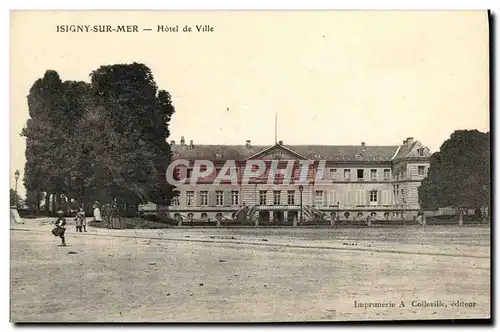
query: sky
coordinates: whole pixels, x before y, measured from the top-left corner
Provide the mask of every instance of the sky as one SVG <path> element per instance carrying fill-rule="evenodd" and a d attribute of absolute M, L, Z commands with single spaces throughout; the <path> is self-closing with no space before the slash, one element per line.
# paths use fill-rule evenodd
<path fill-rule="evenodd" d="M 278 139 L 288 144 L 357 145 L 398 145 L 408 137 L 414 137 L 435 152 L 454 130 L 465 129 L 489 130 L 489 50 L 487 13 L 483 11 L 247 11 L 176 12 L 172 11 L 126 11 L 78 12 L 56 11 L 34 12 L 11 12 L 11 188 L 15 187 L 14 172 L 17 168 L 23 177 L 25 141 L 19 134 L 28 119 L 27 95 L 32 84 L 49 69 L 56 70 L 63 80 L 89 80 L 89 74 L 101 65 L 140 62 L 151 68 L 158 87 L 170 92 L 176 111 L 170 124 L 171 140 L 180 141 L 181 135 L 197 144 L 244 144 L 247 139 L 254 144 L 273 145 L 275 133 L 275 114 L 278 114 Z M 57 25 L 76 25 L 137 25 L 140 31 L 135 33 L 57 33 Z M 158 25 L 179 26 L 179 32 L 157 32 Z M 210 25 L 214 32 L 196 32 L 196 25 Z M 181 32 L 185 25 L 192 26 L 193 32 Z M 18 190 L 23 197 L 25 192 L 20 180 Z"/>

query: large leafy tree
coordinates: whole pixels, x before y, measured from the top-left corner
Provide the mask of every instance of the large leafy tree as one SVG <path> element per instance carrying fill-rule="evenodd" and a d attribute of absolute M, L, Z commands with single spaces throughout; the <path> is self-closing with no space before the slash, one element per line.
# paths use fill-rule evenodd
<path fill-rule="evenodd" d="M 47 204 L 49 197 L 55 197 L 53 208 L 57 208 L 62 204 L 61 200 L 73 198 L 81 203 L 97 201 L 108 202 L 112 197 L 132 205 L 150 200 L 159 203 L 167 203 L 172 195 L 172 188 L 166 183 L 164 174 L 171 157 L 170 147 L 167 141 L 169 134 L 168 124 L 174 111 L 169 92 L 158 90 L 150 69 L 143 64 L 133 64 L 102 66 L 90 74 L 91 83 L 68 81 L 62 82 L 57 72 L 50 70 L 32 85 L 28 98 L 30 117 L 22 133 L 26 138 L 26 159 L 24 183 L 28 191 L 39 198 L 44 192 Z"/>
<path fill-rule="evenodd" d="M 490 186 L 490 134 L 480 132 L 476 130 L 460 130 L 454 132 L 449 139 L 444 142 L 439 151 L 432 156 L 428 175 L 419 188 L 419 196 L 421 204 L 424 209 L 434 209 L 451 206 L 458 208 L 463 207 L 478 208 L 484 206 L 489 206 Z"/>
<path fill-rule="evenodd" d="M 47 198 L 51 195 L 56 196 L 61 191 L 63 184 L 62 178 L 57 175 L 61 173 L 62 163 L 61 152 L 65 144 L 65 138 L 60 130 L 62 119 L 63 100 L 62 98 L 64 86 L 57 72 L 51 70 L 47 70 L 43 77 L 35 82 L 29 92 L 28 98 L 28 103 L 30 119 L 28 119 L 26 127 L 22 131 L 21 135 L 26 137 L 26 160 L 24 176 L 24 185 L 28 191 L 43 192 L 48 192 Z"/>
<path fill-rule="evenodd" d="M 158 203 L 168 202 L 172 189 L 166 183 L 164 173 L 171 157 L 170 145 L 166 142 L 169 135 L 168 124 L 174 111 L 170 96 L 165 90 L 158 90 L 150 69 L 142 64 L 134 63 L 130 65 L 121 65 L 103 66 L 91 74 L 91 84 L 96 106 L 93 129 L 99 128 L 99 130 L 91 130 L 92 135 L 97 138 L 102 146 L 94 150 L 95 166 L 99 171 L 94 173 L 96 190 L 104 192 L 109 196 L 121 198 L 132 203 L 151 201 Z"/>

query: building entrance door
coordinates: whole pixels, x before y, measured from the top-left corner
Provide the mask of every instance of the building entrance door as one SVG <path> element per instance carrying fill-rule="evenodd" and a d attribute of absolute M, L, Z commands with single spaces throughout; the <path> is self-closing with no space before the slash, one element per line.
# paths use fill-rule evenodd
<path fill-rule="evenodd" d="M 273 211 L 273 221 L 276 222 L 283 222 L 284 220 L 284 215 L 283 211 Z"/>
<path fill-rule="evenodd" d="M 262 221 L 269 221 L 270 216 L 269 211 L 260 211 L 259 214 L 259 220 Z"/>

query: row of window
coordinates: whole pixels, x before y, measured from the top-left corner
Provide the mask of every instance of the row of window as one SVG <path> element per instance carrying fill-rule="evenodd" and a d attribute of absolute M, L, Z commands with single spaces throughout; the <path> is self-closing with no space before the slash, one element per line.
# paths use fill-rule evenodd
<path fill-rule="evenodd" d="M 262 205 L 266 205 L 267 203 L 267 197 L 268 191 L 262 190 L 260 191 L 259 192 L 259 204 Z M 295 205 L 295 192 L 294 190 L 290 190 L 288 191 L 287 192 L 287 204 L 290 205 Z M 273 192 L 273 204 L 276 205 L 281 205 L 281 191 L 277 190 L 276 190 L 274 191 Z"/>
<path fill-rule="evenodd" d="M 211 196 L 209 191 L 200 191 L 197 202 L 199 206 L 239 206 L 240 202 L 239 191 L 220 191 L 213 192 Z M 297 192 L 294 190 L 288 190 L 286 193 L 286 202 L 282 201 L 282 190 L 274 190 L 272 193 L 272 204 L 279 205 L 285 204 L 290 205 L 295 205 L 299 203 L 296 197 Z M 337 205 L 335 197 L 328 197 L 332 202 L 326 202 L 325 198 L 325 192 L 322 190 L 316 190 L 314 194 L 314 202 L 316 206 L 322 206 L 326 203 L 329 205 Z M 368 193 L 368 204 L 378 204 L 380 200 L 379 191 L 371 189 Z M 264 190 L 259 190 L 259 205 L 268 205 L 268 194 L 272 191 Z M 186 191 L 186 206 L 193 206 L 196 204 L 195 191 Z M 364 205 L 366 201 L 365 196 L 365 191 L 361 190 L 356 192 L 356 205 Z M 397 185 L 393 187 L 393 193 L 394 197 L 404 197 L 405 193 L 404 189 Z M 179 197 L 175 197 L 171 203 L 174 207 L 179 205 Z M 388 204 L 390 199 L 387 194 L 382 204 Z M 335 191 L 327 194 L 335 196 Z"/>
<path fill-rule="evenodd" d="M 377 180 L 378 170 L 376 169 L 370 169 L 370 180 Z M 351 169 L 344 169 L 344 180 L 351 180 Z M 364 169 L 357 169 L 357 180 L 364 180 Z M 383 169 L 383 180 L 390 180 L 390 169 Z M 334 180 L 337 178 L 337 169 L 330 169 L 330 178 Z M 418 166 L 418 176 L 424 176 L 425 172 L 425 166 Z M 191 178 L 192 173 L 192 169 L 187 169 L 187 178 Z M 401 176 L 398 172 L 398 178 Z"/>
<path fill-rule="evenodd" d="M 239 191 L 223 192 L 225 191 L 217 191 L 210 197 L 208 191 L 199 191 L 198 202 L 197 202 L 199 206 L 239 206 L 240 200 Z M 295 190 L 288 190 L 286 193 L 286 203 L 282 201 L 282 190 L 274 190 L 272 193 L 272 203 L 275 205 L 280 205 L 285 204 L 290 205 L 294 205 L 298 204 Z M 335 197 L 329 197 L 333 202 L 326 202 L 325 198 L 325 192 L 322 190 L 316 190 L 315 192 L 314 201 L 316 206 L 322 206 L 326 203 L 333 205 L 339 204 L 335 201 Z M 369 204 L 378 204 L 380 199 L 378 190 L 371 190 L 368 194 L 368 200 Z M 267 190 L 259 190 L 259 205 L 268 205 L 268 194 L 271 192 Z M 186 191 L 186 206 L 193 206 L 196 204 L 194 191 Z M 357 191 L 356 205 L 364 205 L 365 200 L 364 191 Z M 179 205 L 179 197 L 175 197 L 171 203 L 174 207 Z M 399 189 L 394 188 L 395 193 L 399 193 Z M 400 193 L 404 194 L 403 188 Z M 230 195 L 225 197 L 225 194 Z M 390 200 L 387 198 L 383 200 Z M 383 204 L 388 204 L 387 202 Z"/>
<path fill-rule="evenodd" d="M 323 206 L 325 202 L 324 200 L 325 192 L 321 190 L 316 190 L 314 200 L 315 198 L 315 206 Z M 294 190 L 288 190 L 287 193 L 287 199 L 286 203 L 289 205 L 295 205 L 296 203 L 295 197 L 296 193 Z M 259 193 L 259 205 L 266 205 L 267 201 L 268 191 L 262 189 Z M 281 197 L 282 199 L 281 191 L 275 190 L 273 193 L 273 205 L 282 205 Z M 369 203 L 378 203 L 379 199 L 377 190 L 371 190 L 369 193 Z M 334 201 L 332 205 L 339 204 Z M 363 195 L 363 191 L 360 191 L 360 194 Z M 362 201 L 362 199 L 359 200 Z"/>
<path fill-rule="evenodd" d="M 239 191 L 230 191 L 230 200 L 228 203 L 226 198 L 227 205 L 225 201 L 224 191 L 215 191 L 213 198 L 213 203 L 209 202 L 209 191 L 199 191 L 199 205 L 202 206 L 214 205 L 217 206 L 229 205 L 238 206 L 239 204 Z M 186 191 L 186 206 L 195 206 L 195 191 Z M 175 206 L 179 205 L 179 197 L 175 197 L 171 204 Z"/>
<path fill-rule="evenodd" d="M 371 169 L 370 172 L 370 179 L 373 180 L 377 180 L 378 174 L 378 170 L 376 169 Z M 346 180 L 350 180 L 351 178 L 351 169 L 344 169 L 344 179 Z M 357 179 L 359 180 L 363 180 L 364 178 L 364 169 L 357 169 Z M 337 169 L 330 169 L 330 178 L 334 180 L 337 178 Z M 384 169 L 384 180 L 390 180 L 390 169 Z"/>
<path fill-rule="evenodd" d="M 363 218 L 368 215 L 372 218 L 377 218 L 379 215 L 375 212 L 367 213 L 366 215 L 362 212 L 357 212 L 356 214 L 356 218 Z M 194 221 L 194 214 L 192 213 L 188 213 L 187 216 L 187 221 L 190 222 Z M 207 213 L 201 213 L 200 217 L 201 217 L 202 220 L 209 220 Z M 222 213 L 217 213 L 215 217 L 216 220 L 221 220 L 224 218 L 223 217 Z M 174 217 L 174 220 L 178 220 L 183 218 L 182 217 L 179 213 L 175 213 L 173 217 Z M 343 215 L 344 218 L 348 219 L 352 216 L 350 212 L 344 212 Z M 389 212 L 384 212 L 383 215 L 385 219 L 387 219 L 391 216 Z M 335 212 L 331 212 L 330 215 L 331 218 L 337 218 L 338 214 Z M 397 212 L 393 212 L 393 216 L 397 218 Z"/>

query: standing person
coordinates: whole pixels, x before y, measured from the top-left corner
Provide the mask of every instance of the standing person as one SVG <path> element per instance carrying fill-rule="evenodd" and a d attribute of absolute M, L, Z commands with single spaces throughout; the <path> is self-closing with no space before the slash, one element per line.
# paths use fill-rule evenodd
<path fill-rule="evenodd" d="M 93 217 L 95 222 L 102 222 L 101 212 L 99 207 L 99 203 L 96 201 L 93 205 Z"/>
<path fill-rule="evenodd" d="M 82 232 L 82 226 L 83 228 L 83 229 L 86 233 L 86 217 L 82 207 L 80 208 L 75 217 L 76 225 L 77 232 Z"/>
<path fill-rule="evenodd" d="M 80 208 L 78 214 L 80 214 L 82 221 L 83 231 L 86 232 L 87 232 L 86 228 L 87 224 L 86 216 L 83 208 L 84 207 Z"/>
<path fill-rule="evenodd" d="M 66 246 L 65 237 L 66 224 L 66 220 L 64 217 L 64 212 L 60 209 L 57 213 L 58 217 L 55 223 L 56 227 L 52 231 L 53 235 L 61 238 L 62 242 L 60 246 Z"/>

